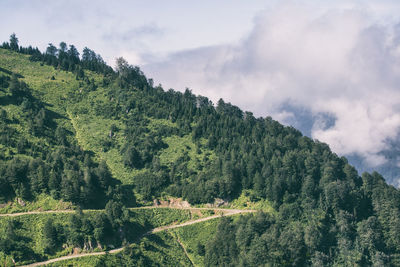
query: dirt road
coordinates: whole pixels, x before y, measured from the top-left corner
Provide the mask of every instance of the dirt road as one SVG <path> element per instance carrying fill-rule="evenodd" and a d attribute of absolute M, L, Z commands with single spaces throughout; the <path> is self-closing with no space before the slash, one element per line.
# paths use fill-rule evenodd
<path fill-rule="evenodd" d="M 100 252 L 85 253 L 73 255 L 66 256 L 45 261 L 31 264 L 27 265 L 23 265 L 26 267 L 30 267 L 46 265 L 52 263 L 60 261 L 88 256 L 92 256 L 103 255 L 107 253 L 112 254 L 120 252 L 124 249 L 122 248 L 118 248 L 112 250 Z M 207 217 L 194 220 L 188 221 L 184 223 L 176 225 L 171 225 L 159 227 L 153 229 L 144 234 L 144 236 L 163 231 L 167 230 L 181 227 L 206 221 L 221 217 L 223 215 L 219 214 L 218 215 L 214 215 Z M 254 210 L 226 209 L 204 208 L 182 208 L 180 209 L 197 210 L 210 210 L 219 211 L 225 216 L 230 216 L 238 214 L 257 212 Z M 19 215 L 11 214 L 2 214 L 2 216 L 17 216 L 29 214 L 51 213 L 55 213 L 57 212 L 62 213 L 75 212 L 73 211 L 44 211 L 42 212 L 31 212 L 19 213 Z M 145 208 L 165 208 L 163 207 L 142 207 Z"/>

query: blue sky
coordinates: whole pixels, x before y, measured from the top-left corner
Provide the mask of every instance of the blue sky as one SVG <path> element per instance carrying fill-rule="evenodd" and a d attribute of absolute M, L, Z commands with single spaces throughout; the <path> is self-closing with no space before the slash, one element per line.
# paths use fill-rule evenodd
<path fill-rule="evenodd" d="M 0 2 L 0 40 L 7 40 L 12 31 L 16 33 L 22 45 L 30 44 L 43 50 L 50 43 L 57 44 L 62 41 L 75 45 L 81 50 L 85 45 L 96 51 L 112 66 L 116 57 L 123 56 L 132 64 L 139 66 L 166 89 L 171 88 L 182 90 L 189 86 L 195 93 L 207 96 L 215 102 L 221 97 L 259 116 L 271 115 L 283 123 L 294 125 L 310 136 L 329 144 L 334 152 L 355 158 L 361 169 L 391 170 L 390 181 L 396 185 L 400 180 L 400 1 L 239 1 L 235 0 L 205 1 L 154 1 L 4 1 Z"/>

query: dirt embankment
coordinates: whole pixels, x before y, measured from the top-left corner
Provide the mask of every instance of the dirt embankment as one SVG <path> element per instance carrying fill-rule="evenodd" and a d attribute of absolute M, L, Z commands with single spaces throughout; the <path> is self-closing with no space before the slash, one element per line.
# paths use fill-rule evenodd
<path fill-rule="evenodd" d="M 161 200 L 155 199 L 153 202 L 153 206 L 157 207 L 161 207 L 178 208 L 190 208 L 191 206 L 188 201 L 183 200 L 180 198 L 171 198 L 167 200 Z"/>

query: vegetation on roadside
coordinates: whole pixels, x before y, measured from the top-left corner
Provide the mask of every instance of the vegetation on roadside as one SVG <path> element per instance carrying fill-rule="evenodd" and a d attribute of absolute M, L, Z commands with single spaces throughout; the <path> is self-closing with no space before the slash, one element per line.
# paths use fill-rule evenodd
<path fill-rule="evenodd" d="M 35 201 L 29 202 L 31 201 L 24 201 L 20 199 L 16 199 L 5 204 L 0 210 L 0 214 L 7 214 L 24 212 L 35 211 L 61 210 L 72 210 L 76 208 L 71 202 L 65 202 L 61 200 L 56 200 L 50 196 L 45 194 L 41 194 L 36 197 Z"/>
<path fill-rule="evenodd" d="M 3 262 L 11 259 L 20 264 L 41 261 L 48 259 L 69 255 L 73 253 L 83 253 L 101 251 L 123 246 L 130 243 L 143 242 L 138 239 L 149 230 L 162 226 L 181 223 L 193 219 L 191 211 L 187 210 L 166 208 L 152 209 L 127 209 L 111 201 L 106 206 L 105 211 L 88 210 L 83 212 L 79 210 L 74 213 L 50 213 L 23 215 L 12 217 L 0 217 L 0 236 L 4 238 L 0 243 L 0 249 L 3 253 L 0 257 L 0 261 Z"/>
<path fill-rule="evenodd" d="M 216 233 L 217 229 L 220 219 L 217 219 L 191 225 L 185 227 L 174 229 L 171 234 L 178 240 L 180 241 L 185 248 L 191 260 L 195 266 L 205 266 L 204 259 L 205 254 L 206 250 L 206 246 L 212 236 Z"/>
<path fill-rule="evenodd" d="M 167 232 L 162 232 L 143 238 L 139 243 L 128 246 L 120 253 L 116 254 L 109 254 L 98 256 L 92 256 L 63 261 L 47 265 L 52 267 L 71 266 L 120 266 L 148 266 L 152 267 L 161 266 L 168 266 L 172 267 L 185 266 L 191 266 L 190 262 L 182 250 L 178 242 Z"/>

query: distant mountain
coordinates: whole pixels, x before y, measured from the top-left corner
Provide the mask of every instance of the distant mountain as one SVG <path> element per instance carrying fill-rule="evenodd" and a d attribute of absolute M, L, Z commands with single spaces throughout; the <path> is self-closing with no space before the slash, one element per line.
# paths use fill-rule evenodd
<path fill-rule="evenodd" d="M 385 164 L 371 166 L 362 156 L 357 154 L 345 155 L 349 161 L 360 173 L 377 171 L 383 175 L 388 183 L 397 187 L 400 186 L 400 140 L 398 137 L 397 140 L 392 140 L 389 145 L 389 149 L 385 150 L 380 153 L 386 160 Z M 312 137 L 312 129 L 315 123 L 320 120 L 324 121 L 326 130 L 335 124 L 335 118 L 333 118 L 328 114 L 315 114 L 303 108 L 294 107 L 288 103 L 285 103 L 281 108 L 281 112 L 287 112 L 294 115 L 286 120 L 284 124 L 291 125 L 302 132 L 306 136 Z"/>

